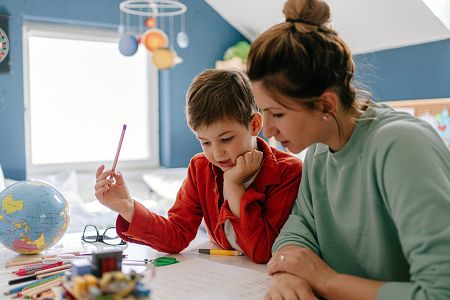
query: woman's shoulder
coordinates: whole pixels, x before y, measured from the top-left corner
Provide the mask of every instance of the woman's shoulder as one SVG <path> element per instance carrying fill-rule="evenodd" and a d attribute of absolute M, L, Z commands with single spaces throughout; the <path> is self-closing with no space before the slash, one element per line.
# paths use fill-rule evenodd
<path fill-rule="evenodd" d="M 426 140 L 438 138 L 436 131 L 427 122 L 405 113 L 398 112 L 392 111 L 394 112 L 387 113 L 379 117 L 371 127 L 371 137 L 381 142 L 385 141 L 390 142 L 397 140 L 407 140 L 424 139 Z"/>
<path fill-rule="evenodd" d="M 376 117 L 369 127 L 366 145 L 366 149 L 372 149 L 380 154 L 380 152 L 391 151 L 395 150 L 407 152 L 413 149 L 427 151 L 425 150 L 431 148 L 446 150 L 444 144 L 435 129 L 427 122 L 405 113 L 391 111 Z"/>

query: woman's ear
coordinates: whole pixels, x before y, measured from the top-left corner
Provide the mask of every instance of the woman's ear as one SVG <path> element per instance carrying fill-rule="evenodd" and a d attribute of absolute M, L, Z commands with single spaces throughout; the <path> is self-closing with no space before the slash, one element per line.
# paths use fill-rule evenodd
<path fill-rule="evenodd" d="M 336 115 L 338 108 L 340 104 L 339 98 L 335 92 L 330 90 L 326 90 L 315 103 L 316 109 L 318 110 L 325 115 L 329 114 L 332 115 Z"/>
<path fill-rule="evenodd" d="M 251 125 L 251 131 L 253 136 L 257 136 L 260 132 L 262 128 L 263 124 L 263 119 L 261 113 L 257 112 L 255 112 L 252 117 L 250 127 Z"/>

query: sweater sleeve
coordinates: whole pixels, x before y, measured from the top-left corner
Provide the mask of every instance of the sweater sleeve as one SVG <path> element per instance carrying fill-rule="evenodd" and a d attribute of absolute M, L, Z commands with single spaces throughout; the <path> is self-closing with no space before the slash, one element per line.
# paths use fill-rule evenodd
<path fill-rule="evenodd" d="M 194 239 L 203 216 L 197 195 L 195 173 L 190 165 L 188 169 L 188 175 L 178 193 L 177 198 L 173 206 L 168 212 L 168 218 L 156 214 L 150 211 L 141 204 L 135 201 L 135 212 L 130 224 L 119 215 L 116 222 L 117 232 L 122 239 L 128 241 L 147 245 L 161 252 L 178 253 L 188 246 L 190 242 Z"/>
<path fill-rule="evenodd" d="M 384 162 L 378 178 L 386 207 L 389 211 L 396 226 L 404 254 L 410 265 L 410 282 L 387 282 L 380 289 L 378 293 L 378 299 L 408 299 L 413 300 L 438 299 L 450 299 L 450 153 L 434 131 L 428 130 L 422 126 L 410 131 L 403 127 L 393 131 L 394 136 L 383 135 L 385 148 L 378 152 L 381 156 L 377 158 Z"/>
<path fill-rule="evenodd" d="M 253 187 L 246 190 L 240 202 L 240 218 L 237 218 L 230 210 L 228 201 L 225 201 L 221 209 L 218 223 L 222 224 L 228 219 L 231 223 L 236 234 L 238 244 L 245 254 L 257 263 L 265 263 L 271 258 L 271 247 L 281 228 L 285 222 L 291 210 L 299 187 L 301 176 L 301 163 L 296 161 L 295 164 L 291 162 L 283 166 L 284 170 L 281 170 L 281 183 L 275 187 L 267 187 L 268 192 L 266 193 L 256 191 Z"/>
<path fill-rule="evenodd" d="M 308 166 L 311 165 L 315 150 L 315 146 L 308 149 L 303 166 L 302 174 L 302 178 L 298 192 L 292 211 L 283 227 L 282 228 L 272 247 L 272 252 L 275 252 L 284 247 L 290 245 L 295 245 L 309 248 L 319 255 L 320 253 L 315 224 L 311 194 L 309 186 Z"/>

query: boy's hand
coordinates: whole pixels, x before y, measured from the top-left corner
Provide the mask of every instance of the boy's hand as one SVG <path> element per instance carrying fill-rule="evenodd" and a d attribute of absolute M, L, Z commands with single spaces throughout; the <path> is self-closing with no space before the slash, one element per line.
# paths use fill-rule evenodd
<path fill-rule="evenodd" d="M 130 196 L 127 188 L 123 178 L 121 174 L 114 173 L 113 175 L 114 179 L 110 179 L 112 172 L 111 170 L 107 171 L 104 171 L 105 167 L 102 164 L 97 170 L 96 174 L 95 195 L 98 200 L 104 205 L 114 211 L 118 213 L 126 220 L 131 223 L 132 218 L 134 213 L 134 200 Z"/>
<path fill-rule="evenodd" d="M 239 156 L 236 160 L 236 165 L 224 172 L 224 176 L 223 193 L 224 198 L 228 200 L 230 209 L 233 214 L 238 218 L 240 217 L 240 201 L 245 191 L 243 183 L 249 179 L 257 172 L 260 167 L 261 163 L 263 159 L 263 153 L 255 149 L 250 152 L 247 152 Z"/>
<path fill-rule="evenodd" d="M 237 184 L 241 185 L 247 180 L 251 178 L 258 170 L 260 166 L 263 159 L 263 153 L 255 149 L 241 155 L 236 158 L 236 162 L 234 166 L 228 170 L 224 172 L 224 184 Z"/>

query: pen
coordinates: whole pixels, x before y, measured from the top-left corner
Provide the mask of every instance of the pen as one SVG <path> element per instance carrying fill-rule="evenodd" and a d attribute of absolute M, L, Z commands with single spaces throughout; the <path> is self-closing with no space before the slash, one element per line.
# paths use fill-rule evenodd
<path fill-rule="evenodd" d="M 37 275 L 30 275 L 28 276 L 24 276 L 14 279 L 8 281 L 8 284 L 11 285 L 12 285 L 24 282 L 36 280 L 37 279 Z"/>
<path fill-rule="evenodd" d="M 119 155 L 121 148 L 124 136 L 127 126 L 126 124 L 123 124 L 122 132 L 120 138 L 118 146 L 115 157 L 112 168 L 112 173 L 110 177 L 111 180 L 115 171 L 118 160 Z"/>
<path fill-rule="evenodd" d="M 240 256 L 244 255 L 241 251 L 237 250 L 233 250 L 217 249 L 198 249 L 199 253 L 213 255 L 232 256 Z"/>

